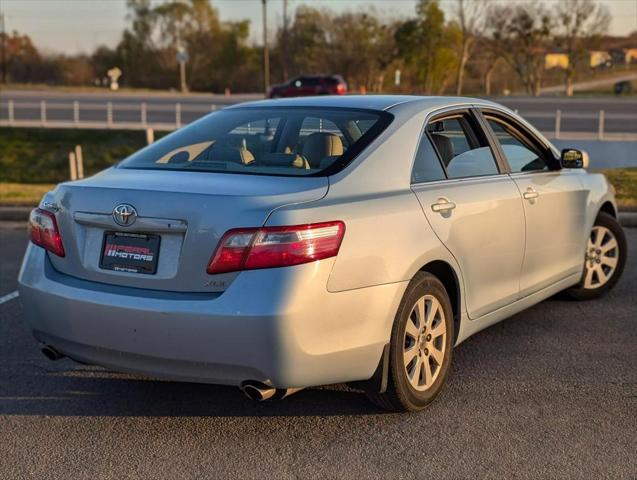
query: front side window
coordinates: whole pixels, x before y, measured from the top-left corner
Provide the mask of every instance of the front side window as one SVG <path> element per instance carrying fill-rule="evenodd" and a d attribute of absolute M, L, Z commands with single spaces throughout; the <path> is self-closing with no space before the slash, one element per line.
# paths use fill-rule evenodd
<path fill-rule="evenodd" d="M 184 170 L 197 171 L 297 176 L 316 175 L 335 173 L 334 168 L 341 169 L 383 131 L 393 118 L 391 114 L 379 111 L 341 108 L 325 108 L 317 109 L 297 107 L 269 108 L 250 107 L 222 110 L 201 119 L 163 138 L 130 156 L 119 164 L 119 168 Z"/>
<path fill-rule="evenodd" d="M 541 154 L 512 127 L 496 117 L 485 116 L 486 119 L 501 147 L 508 162 L 512 172 L 516 172 L 539 171 L 547 169 L 547 164 L 543 159 Z"/>
<path fill-rule="evenodd" d="M 447 177 L 451 179 L 481 176 L 498 174 L 499 172 L 496 160 L 490 148 L 486 139 L 469 114 L 464 113 L 431 122 L 426 126 L 427 134 L 437 153 L 445 169 Z"/>

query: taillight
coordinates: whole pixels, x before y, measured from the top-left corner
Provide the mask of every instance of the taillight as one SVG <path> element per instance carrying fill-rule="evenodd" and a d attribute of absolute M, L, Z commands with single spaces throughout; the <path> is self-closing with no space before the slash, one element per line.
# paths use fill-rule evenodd
<path fill-rule="evenodd" d="M 216 274 L 244 270 L 281 267 L 301 264 L 336 256 L 339 250 L 345 230 L 345 224 L 341 221 L 328 222 L 293 226 L 251 228 L 233 229 L 225 233 L 219 243 L 207 268 L 207 273 Z"/>
<path fill-rule="evenodd" d="M 29 222 L 30 232 L 30 238 L 33 243 L 44 248 L 52 253 L 61 257 L 65 257 L 65 252 L 62 243 L 61 237 L 54 214 L 44 210 L 37 208 L 31 211 Z"/>
<path fill-rule="evenodd" d="M 345 94 L 346 90 L 346 88 L 345 84 L 341 83 L 339 83 L 338 85 L 337 83 L 336 90 L 337 94 Z"/>

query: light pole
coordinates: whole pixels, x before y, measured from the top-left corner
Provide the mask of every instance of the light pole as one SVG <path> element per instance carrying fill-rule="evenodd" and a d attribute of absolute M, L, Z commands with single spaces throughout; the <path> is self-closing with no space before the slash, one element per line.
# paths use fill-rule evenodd
<path fill-rule="evenodd" d="M 263 58 L 264 80 L 264 91 L 266 95 L 269 93 L 270 80 L 269 63 L 269 54 L 267 32 L 267 9 L 266 0 L 262 0 L 262 4 L 263 36 Z"/>
<path fill-rule="evenodd" d="M 283 76 L 285 81 L 289 80 L 288 79 L 288 18 L 287 14 L 288 6 L 288 0 L 283 0 L 283 43 L 282 47 L 283 53 Z"/>
<path fill-rule="evenodd" d="M 5 31 L 5 17 L 3 13 L 0 13 L 0 29 L 1 41 L 0 45 L 1 53 L 1 83 L 6 85 L 7 79 L 7 62 L 6 53 L 7 35 Z"/>

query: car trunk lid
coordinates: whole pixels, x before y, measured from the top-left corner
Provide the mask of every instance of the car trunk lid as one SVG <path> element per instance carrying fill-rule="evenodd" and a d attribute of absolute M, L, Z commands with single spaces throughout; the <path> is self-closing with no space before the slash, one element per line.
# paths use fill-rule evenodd
<path fill-rule="evenodd" d="M 206 274 L 206 267 L 221 236 L 230 228 L 262 226 L 272 210 L 284 205 L 318 200 L 328 192 L 328 182 L 326 177 L 286 177 L 216 173 L 184 172 L 111 168 L 93 177 L 81 181 L 62 184 L 56 190 L 45 197 L 44 202 L 56 205 L 59 209 L 56 214 L 66 254 L 64 258 L 49 254 L 52 265 L 60 272 L 90 281 L 141 288 L 171 291 L 206 292 L 220 292 L 227 288 L 238 273 L 212 275 Z M 111 232 L 117 235 L 126 234 L 159 237 L 159 249 L 155 274 L 149 274 L 105 269 L 101 264 L 106 235 Z M 137 215 L 135 221 L 125 226 L 116 224 L 113 213 L 116 207 L 123 204 L 133 207 Z"/>

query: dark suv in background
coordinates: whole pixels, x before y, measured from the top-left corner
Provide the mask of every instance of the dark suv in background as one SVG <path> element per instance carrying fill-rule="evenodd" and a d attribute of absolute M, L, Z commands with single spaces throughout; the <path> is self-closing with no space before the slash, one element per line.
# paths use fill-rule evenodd
<path fill-rule="evenodd" d="M 347 89 L 347 85 L 343 78 L 339 75 L 301 75 L 293 78 L 282 84 L 273 85 L 270 90 L 269 95 L 270 98 L 322 95 L 342 95 L 346 93 Z"/>

